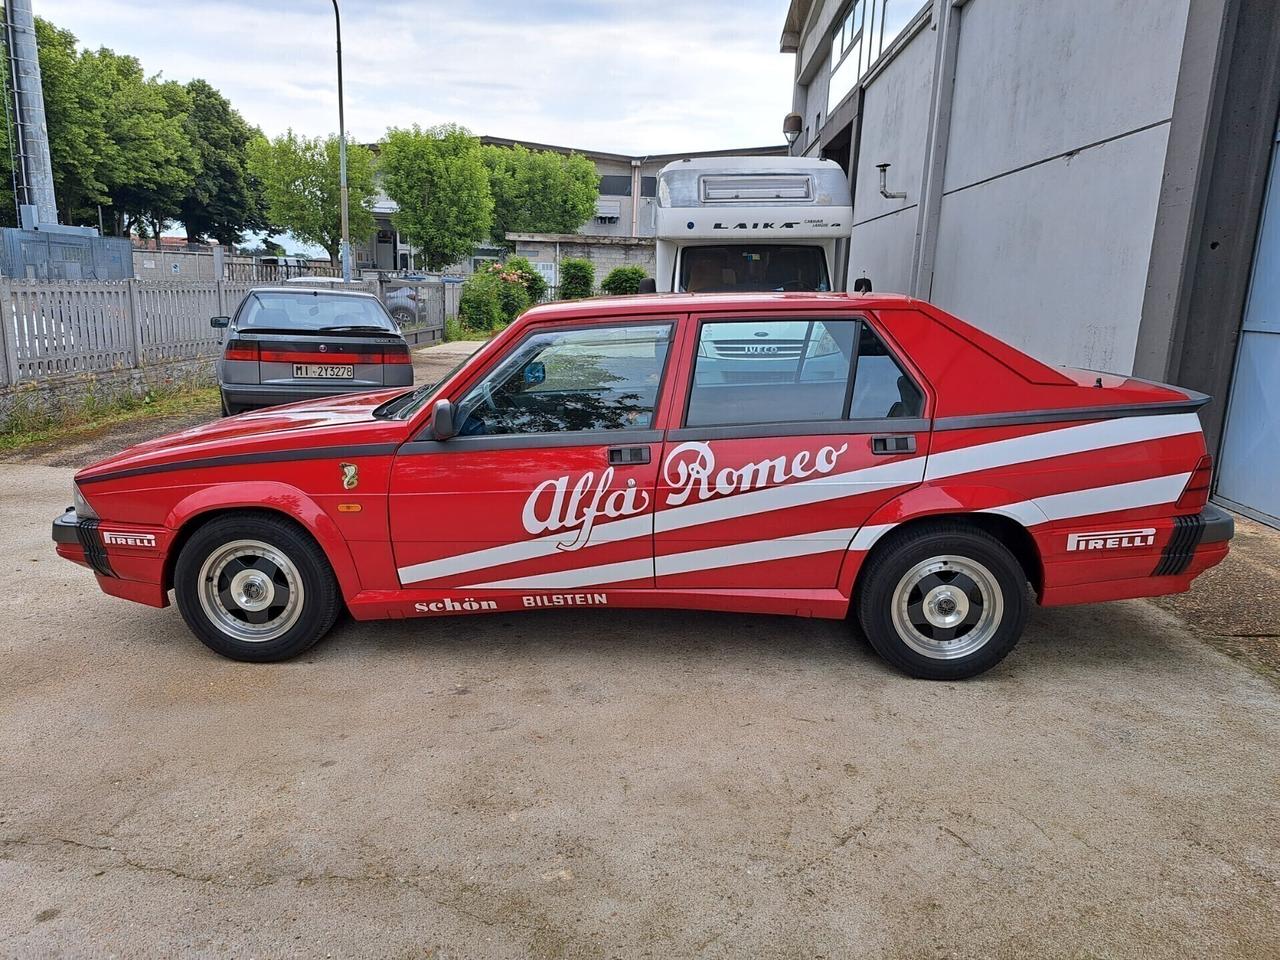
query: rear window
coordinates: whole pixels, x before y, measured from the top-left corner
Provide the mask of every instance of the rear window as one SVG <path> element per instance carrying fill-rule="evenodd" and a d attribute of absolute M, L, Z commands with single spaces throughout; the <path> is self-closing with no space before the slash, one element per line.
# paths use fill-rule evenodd
<path fill-rule="evenodd" d="M 720 246 L 698 246 L 685 248 L 681 254 L 680 289 L 689 292 L 765 291 L 826 291 L 830 289 L 823 247 L 776 244 L 735 244 Z"/>
<path fill-rule="evenodd" d="M 322 290 L 316 291 L 250 293 L 238 314 L 236 325 L 238 330 L 330 331 L 347 329 L 398 332 L 396 327 L 379 301 L 371 297 L 335 295 Z"/>

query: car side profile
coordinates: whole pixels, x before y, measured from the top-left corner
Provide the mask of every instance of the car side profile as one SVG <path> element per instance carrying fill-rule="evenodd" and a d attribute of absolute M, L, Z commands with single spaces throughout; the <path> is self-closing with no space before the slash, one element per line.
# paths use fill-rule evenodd
<path fill-rule="evenodd" d="M 318 285 L 309 277 L 307 287 L 291 284 L 249 290 L 232 317 L 212 317 L 211 326 L 227 330 L 216 367 L 224 416 L 252 409 L 348 393 L 363 392 L 384 387 L 413 385 L 410 350 L 400 331 L 381 302 L 371 294 Z"/>
<path fill-rule="evenodd" d="M 76 474 L 75 506 L 53 522 L 58 554 L 92 568 L 104 592 L 154 606 L 167 606 L 171 590 L 189 627 L 210 648 L 235 659 L 265 662 L 295 656 L 319 641 L 344 607 L 357 619 L 427 617 L 572 607 L 657 607 L 855 619 L 882 657 L 915 677 L 953 679 L 979 674 L 1007 656 L 1021 634 L 1031 599 L 1049 606 L 1178 593 L 1227 554 L 1231 516 L 1207 503 L 1212 468 L 1196 412 L 1207 396 L 1134 378 L 1048 366 L 927 303 L 903 297 L 815 293 L 619 297 L 534 307 L 437 384 L 298 403 L 247 414 L 139 445 Z M 777 348 L 763 353 L 738 349 L 758 342 Z"/>

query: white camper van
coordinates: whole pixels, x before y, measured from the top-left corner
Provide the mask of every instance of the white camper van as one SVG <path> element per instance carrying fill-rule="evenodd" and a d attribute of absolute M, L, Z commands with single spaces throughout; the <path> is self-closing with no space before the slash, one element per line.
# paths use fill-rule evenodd
<path fill-rule="evenodd" d="M 721 157 L 681 160 L 666 165 L 658 175 L 656 209 L 656 285 L 658 292 L 789 291 L 844 290 L 852 212 L 848 177 L 834 161 L 791 157 Z"/>

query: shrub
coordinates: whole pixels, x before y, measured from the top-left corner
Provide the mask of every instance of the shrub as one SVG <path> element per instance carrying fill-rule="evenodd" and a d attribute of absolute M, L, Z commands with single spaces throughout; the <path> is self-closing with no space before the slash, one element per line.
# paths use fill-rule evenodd
<path fill-rule="evenodd" d="M 513 256 L 506 261 L 506 270 L 518 274 L 522 279 L 528 295 L 529 304 L 535 304 L 543 300 L 547 293 L 548 285 L 544 276 L 534 268 L 531 262 L 525 257 Z"/>
<path fill-rule="evenodd" d="M 558 293 L 560 298 L 567 300 L 591 297 L 594 287 L 594 266 L 589 260 L 573 258 L 563 260 L 560 264 L 560 280 Z"/>
<path fill-rule="evenodd" d="M 646 271 L 641 266 L 622 266 L 611 271 L 600 284 L 601 290 L 610 295 L 638 294 L 641 281 L 646 278 Z"/>
<path fill-rule="evenodd" d="M 505 322 L 505 316 L 499 298 L 498 289 L 500 282 L 496 274 L 486 269 L 480 269 L 465 280 L 459 302 L 459 315 L 460 325 L 462 329 L 483 333 L 498 328 Z"/>

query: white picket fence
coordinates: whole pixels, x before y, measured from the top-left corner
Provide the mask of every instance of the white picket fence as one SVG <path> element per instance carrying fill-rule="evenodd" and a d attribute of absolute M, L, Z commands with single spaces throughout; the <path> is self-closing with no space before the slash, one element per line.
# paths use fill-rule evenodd
<path fill-rule="evenodd" d="M 210 327 L 210 317 L 230 315 L 255 283 L 247 281 L 153 281 L 79 282 L 0 279 L 0 388 L 72 375 L 104 373 L 214 357 L 219 349 L 219 331 Z M 377 280 L 355 283 L 356 288 L 377 294 L 381 292 Z M 445 305 L 441 294 L 438 323 L 442 332 Z"/>

